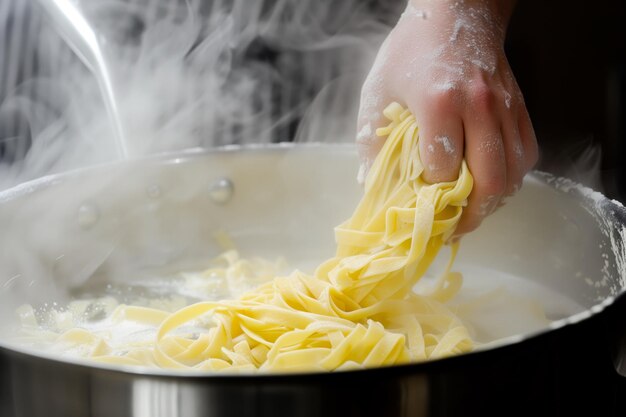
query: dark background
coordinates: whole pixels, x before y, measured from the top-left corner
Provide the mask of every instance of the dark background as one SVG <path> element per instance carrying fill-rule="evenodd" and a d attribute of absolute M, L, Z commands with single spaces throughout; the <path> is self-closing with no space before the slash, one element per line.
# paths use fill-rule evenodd
<path fill-rule="evenodd" d="M 506 46 L 507 54 L 525 98 L 542 152 L 539 168 L 571 177 L 579 181 L 601 189 L 609 196 L 623 201 L 626 196 L 626 164 L 622 162 L 626 149 L 626 102 L 626 30 L 624 1 L 545 1 L 519 0 L 510 24 Z M 601 150 L 601 185 L 596 183 L 591 167 L 594 156 L 598 156 L 597 150 Z"/>

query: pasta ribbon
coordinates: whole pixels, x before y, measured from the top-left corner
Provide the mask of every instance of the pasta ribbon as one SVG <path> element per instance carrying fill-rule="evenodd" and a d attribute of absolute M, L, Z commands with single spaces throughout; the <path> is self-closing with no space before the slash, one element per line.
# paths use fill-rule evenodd
<path fill-rule="evenodd" d="M 447 267 L 432 291 L 427 294 L 416 294 L 412 288 L 425 273 L 457 225 L 474 182 L 464 161 L 456 181 L 428 184 L 422 177 L 423 167 L 419 154 L 419 132 L 413 115 L 399 104 L 393 103 L 383 111 L 390 123 L 376 133 L 386 140 L 366 179 L 364 195 L 351 217 L 335 229 L 337 246 L 336 256 L 321 264 L 312 276 L 297 270 L 287 276 L 277 277 L 234 300 L 199 302 L 169 314 L 137 307 L 126 307 L 125 311 L 116 310 L 116 316 L 158 325 L 153 346 L 130 346 L 123 355 L 111 355 L 105 343 L 83 332 L 72 330 L 61 337 L 74 342 L 83 341 L 90 344 L 93 359 L 111 363 L 216 371 L 328 371 L 389 365 L 440 358 L 469 351 L 474 345 L 462 322 L 443 304 L 459 291 L 462 280 L 460 274 L 450 272 L 458 246 L 454 243 Z M 234 268 L 242 268 L 236 252 L 232 251 L 223 258 Z"/>
<path fill-rule="evenodd" d="M 287 277 L 279 277 L 234 301 L 202 302 L 183 309 L 165 319 L 157 334 L 157 364 L 166 367 L 212 369 L 261 369 L 269 371 L 296 370 L 333 370 L 367 366 L 391 365 L 452 355 L 470 350 L 473 344 L 465 327 L 441 302 L 450 298 L 460 285 L 460 275 L 450 273 L 452 258 L 434 293 L 424 297 L 412 292 L 412 288 L 426 271 L 444 243 L 456 226 L 474 182 L 464 161 L 457 181 L 429 185 L 422 178 L 423 167 L 419 156 L 418 129 L 413 116 L 399 104 L 393 102 L 384 112 L 390 124 L 376 132 L 387 139 L 366 180 L 364 196 L 351 218 L 336 228 L 337 251 L 335 257 L 320 265 L 312 277 L 297 270 Z M 212 323 L 205 337 L 190 342 L 189 335 L 172 333 L 181 325 L 208 314 Z"/>

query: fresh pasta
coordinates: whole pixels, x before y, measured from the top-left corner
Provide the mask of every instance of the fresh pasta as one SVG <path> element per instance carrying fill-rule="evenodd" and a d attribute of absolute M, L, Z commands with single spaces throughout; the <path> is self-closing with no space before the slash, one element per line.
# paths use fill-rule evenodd
<path fill-rule="evenodd" d="M 47 334 L 54 342 L 71 346 L 84 346 L 83 355 L 104 363 L 206 371 L 329 371 L 398 364 L 434 359 L 469 351 L 473 345 L 467 329 L 445 304 L 461 288 L 461 275 L 450 271 L 458 245 L 453 245 L 447 266 L 434 288 L 428 294 L 417 294 L 413 290 L 457 225 L 474 182 L 464 161 L 457 181 L 429 184 L 422 179 L 423 168 L 419 155 L 419 133 L 413 114 L 395 102 L 383 111 L 389 122 L 388 126 L 377 130 L 377 134 L 387 139 L 366 180 L 364 195 L 351 218 L 336 228 L 337 255 L 321 264 L 312 276 L 297 270 L 286 276 L 278 276 L 235 299 L 199 302 L 171 312 L 156 308 L 120 305 L 113 309 L 113 318 L 152 325 L 157 329 L 152 338 L 130 343 L 122 349 L 112 349 L 103 338 L 86 329 L 70 328 L 59 334 Z M 223 257 L 227 264 L 220 273 L 234 275 L 241 274 L 242 262 L 234 251 Z"/>

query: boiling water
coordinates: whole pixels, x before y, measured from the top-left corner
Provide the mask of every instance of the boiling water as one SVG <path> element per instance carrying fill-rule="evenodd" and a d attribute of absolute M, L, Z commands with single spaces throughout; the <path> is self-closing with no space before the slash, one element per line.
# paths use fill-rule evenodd
<path fill-rule="evenodd" d="M 453 269 L 462 272 L 464 277 L 463 286 L 457 296 L 450 303 L 453 309 L 470 329 L 474 340 L 480 343 L 488 343 L 510 336 L 530 333 L 544 329 L 553 321 L 565 318 L 585 310 L 583 306 L 570 298 L 547 287 L 523 277 L 477 265 L 459 263 Z"/>
<path fill-rule="evenodd" d="M 183 273 L 172 276 L 154 276 L 127 284 L 107 284 L 103 287 L 90 289 L 76 296 L 86 301 L 71 304 L 69 308 L 57 306 L 44 306 L 38 309 L 22 311 L 22 321 L 33 313 L 37 322 L 58 333 L 78 326 L 95 334 L 107 334 L 107 343 L 115 350 L 118 346 L 121 350 L 130 343 L 141 343 L 154 340 L 158 326 L 138 323 L 128 320 L 116 320 L 113 313 L 118 305 L 127 304 L 144 306 L 172 312 L 197 301 L 235 298 L 259 285 L 259 279 L 230 281 L 216 274 Z M 548 328 L 552 321 L 564 318 L 584 310 L 583 306 L 568 298 L 537 283 L 503 272 L 476 265 L 458 263 L 454 269 L 463 273 L 464 283 L 459 293 L 448 304 L 452 311 L 459 316 L 478 345 L 494 342 L 511 336 L 527 334 Z M 80 346 L 65 347 L 59 344 L 43 341 L 30 346 L 69 357 L 84 356 Z M 436 273 L 431 273 L 420 281 L 416 287 L 417 292 L 427 291 L 434 283 Z M 286 273 L 291 269 L 283 262 L 278 260 L 276 274 Z M 195 329 L 191 326 L 185 326 L 184 331 L 205 332 L 202 328 Z M 302 270 L 313 271 L 312 264 Z M 266 274 L 264 281 L 269 279 Z"/>

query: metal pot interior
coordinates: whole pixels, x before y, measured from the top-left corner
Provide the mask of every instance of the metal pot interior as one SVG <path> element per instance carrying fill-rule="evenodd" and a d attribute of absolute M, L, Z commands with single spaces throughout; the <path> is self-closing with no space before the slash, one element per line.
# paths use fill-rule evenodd
<path fill-rule="evenodd" d="M 354 147 L 334 145 L 304 146 L 300 145 L 193 152 L 94 168 L 38 180 L 0 193 L 0 314 L 5 335 L 14 331 L 16 320 L 15 309 L 23 304 L 65 303 L 75 295 L 96 294 L 108 285 L 125 285 L 160 274 L 201 268 L 204 262 L 223 251 L 214 238 L 217 231 L 231 236 L 244 256 L 285 257 L 290 266 L 311 271 L 316 264 L 334 254 L 333 227 L 350 216 L 363 191 L 355 180 L 358 164 Z M 513 316 L 499 315 L 497 309 L 508 302 L 502 300 L 476 314 L 484 320 L 478 326 L 499 328 L 491 335 L 505 343 L 517 337 L 560 326 L 598 312 L 624 290 L 624 208 L 592 191 L 538 172 L 527 176 L 524 187 L 475 232 L 464 238 L 455 269 L 465 274 L 466 295 L 462 290 L 459 302 L 471 301 L 471 295 L 497 286 L 521 296 L 521 309 L 538 302 L 551 322 L 525 324 L 514 317 L 518 310 L 510 310 Z M 0 345 L 9 346 L 6 335 Z"/>

